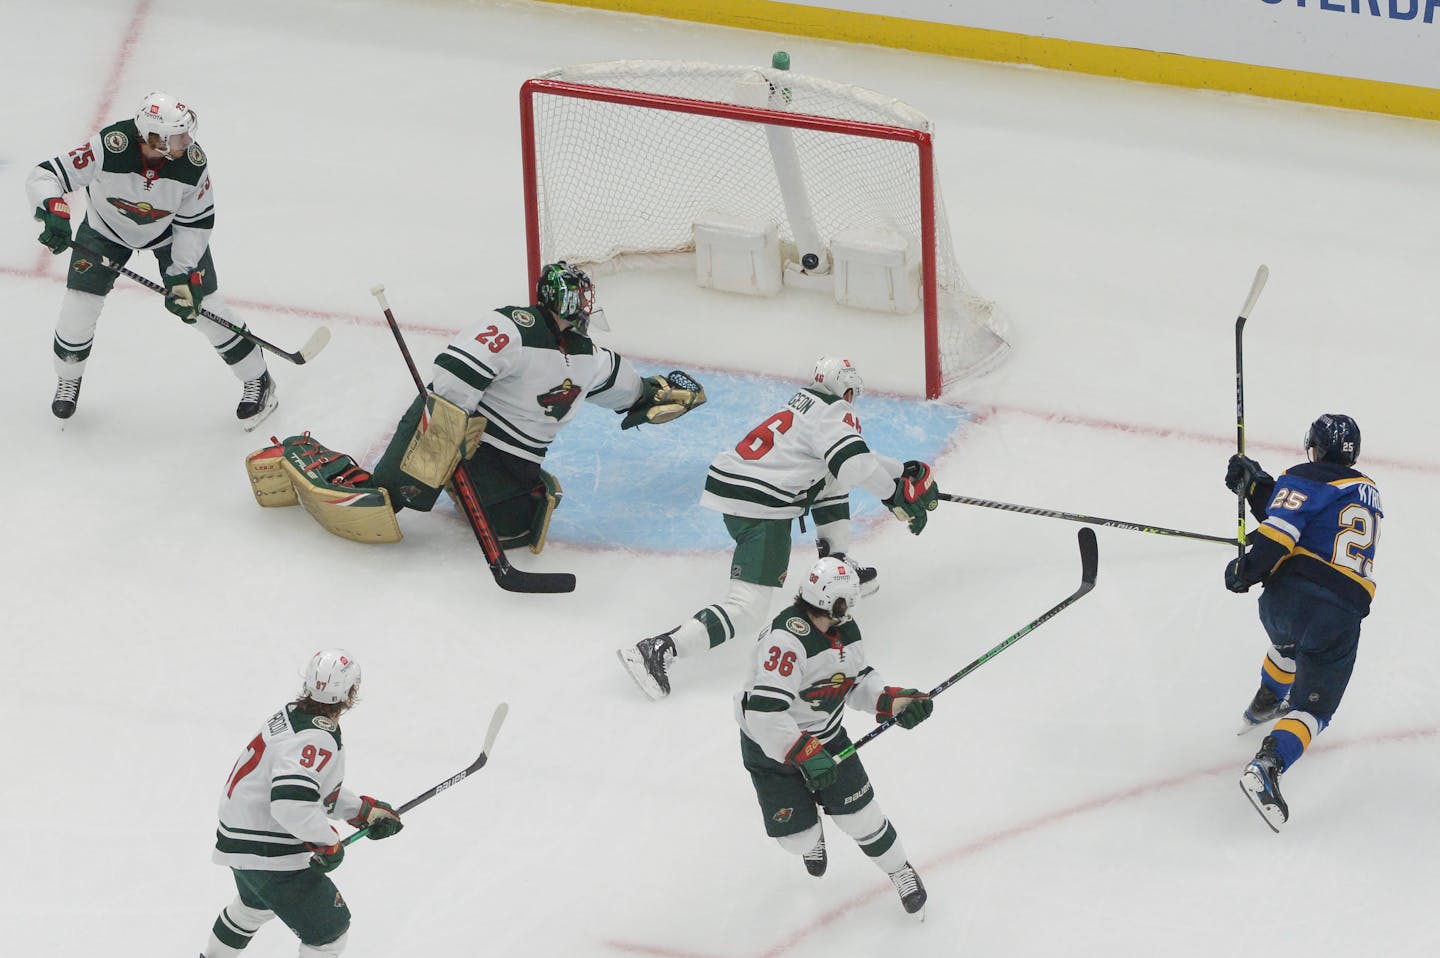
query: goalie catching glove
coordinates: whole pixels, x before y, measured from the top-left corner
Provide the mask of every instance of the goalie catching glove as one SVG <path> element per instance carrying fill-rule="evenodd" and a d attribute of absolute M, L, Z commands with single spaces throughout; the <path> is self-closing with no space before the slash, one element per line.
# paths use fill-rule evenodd
<path fill-rule="evenodd" d="M 645 423 L 664 423 L 673 420 L 706 401 L 703 387 L 689 374 L 679 370 L 674 370 L 662 376 L 647 377 L 642 380 L 642 396 L 626 413 L 620 428 L 627 429 Z"/>
<path fill-rule="evenodd" d="M 906 522 L 912 534 L 919 535 L 925 526 L 928 518 L 927 513 L 937 508 L 939 491 L 934 481 L 933 472 L 929 465 L 921 461 L 911 460 L 906 462 L 901 476 L 895 480 L 895 491 L 883 502 L 897 518 Z"/>

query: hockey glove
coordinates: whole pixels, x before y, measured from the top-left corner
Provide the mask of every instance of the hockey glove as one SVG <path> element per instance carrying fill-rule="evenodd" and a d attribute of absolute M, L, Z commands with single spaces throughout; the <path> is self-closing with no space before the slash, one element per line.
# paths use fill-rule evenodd
<path fill-rule="evenodd" d="M 808 734 L 802 734 L 787 756 L 787 762 L 796 765 L 804 778 L 806 786 L 813 792 L 818 792 L 834 784 L 838 777 L 838 767 L 831 756 L 818 739 Z"/>
<path fill-rule="evenodd" d="M 1237 454 L 1230 457 L 1225 478 L 1226 486 L 1233 492 L 1249 497 L 1254 493 L 1257 484 L 1267 484 L 1273 486 L 1274 480 L 1255 460 Z"/>
<path fill-rule="evenodd" d="M 347 820 L 349 824 L 358 829 L 368 827 L 367 838 L 378 840 L 390 837 L 402 830 L 404 826 L 394 808 L 389 804 L 369 796 L 361 795 L 361 809 L 356 816 Z"/>
<path fill-rule="evenodd" d="M 1226 567 L 1224 575 L 1225 586 L 1229 591 L 1237 593 L 1246 593 L 1252 584 L 1246 577 L 1243 563 L 1241 559 L 1238 557 L 1230 560 Z"/>
<path fill-rule="evenodd" d="M 322 846 L 307 842 L 307 847 L 313 852 L 309 867 L 326 874 L 339 866 L 344 858 L 344 845 L 338 841 L 328 846 Z"/>
<path fill-rule="evenodd" d="M 934 702 L 930 695 L 913 688 L 905 688 L 889 686 L 878 698 L 876 717 L 877 722 L 887 721 L 893 717 L 898 725 L 905 729 L 912 729 L 931 715 L 934 707 Z"/>
<path fill-rule="evenodd" d="M 203 295 L 204 276 L 198 269 L 187 274 L 167 275 L 164 278 L 166 289 L 165 307 L 188 324 L 193 324 L 196 320 Z"/>
<path fill-rule="evenodd" d="M 703 388 L 693 377 L 681 370 L 675 370 L 663 376 L 646 377 L 642 381 L 642 394 L 639 400 L 627 411 L 620 428 L 627 429 L 645 423 L 662 423 L 674 420 L 707 400 Z"/>
<path fill-rule="evenodd" d="M 905 464 L 901 477 L 895 480 L 895 492 L 883 502 L 897 518 L 906 522 L 912 534 L 919 535 L 925 526 L 928 518 L 927 513 L 937 508 L 939 491 L 934 481 L 932 468 L 922 461 L 909 460 Z"/>
<path fill-rule="evenodd" d="M 44 201 L 43 205 L 36 208 L 35 218 L 43 223 L 43 229 L 38 238 L 41 243 L 57 255 L 64 252 L 70 245 L 72 240 L 70 221 L 70 209 L 62 196 Z"/>

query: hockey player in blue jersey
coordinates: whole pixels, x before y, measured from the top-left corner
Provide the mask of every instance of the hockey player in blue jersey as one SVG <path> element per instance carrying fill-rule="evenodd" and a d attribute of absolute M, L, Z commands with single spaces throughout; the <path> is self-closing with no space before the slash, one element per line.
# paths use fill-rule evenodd
<path fill-rule="evenodd" d="M 1242 788 L 1270 827 L 1277 832 L 1288 818 L 1288 807 L 1277 786 L 1282 773 L 1292 767 L 1337 711 L 1355 664 L 1362 619 L 1368 614 L 1375 589 L 1373 567 L 1383 509 L 1375 482 L 1353 468 L 1360 452 L 1360 429 L 1348 415 L 1326 414 L 1312 422 L 1304 440 L 1308 461 L 1292 467 L 1275 480 L 1249 457 L 1232 456 L 1226 474 L 1226 486 L 1245 496 L 1260 525 L 1250 536 L 1251 546 L 1243 558 L 1232 559 L 1224 572 L 1227 589 L 1241 593 L 1263 582 L 1258 614 L 1272 645 L 1263 664 L 1260 687 L 1245 712 L 1242 733 L 1278 718 L 1239 780 Z"/>

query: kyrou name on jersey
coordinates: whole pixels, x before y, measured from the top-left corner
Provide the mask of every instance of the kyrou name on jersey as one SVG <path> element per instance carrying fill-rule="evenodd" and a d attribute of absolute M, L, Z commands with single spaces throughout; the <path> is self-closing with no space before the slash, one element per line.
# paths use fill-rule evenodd
<path fill-rule="evenodd" d="M 546 391 L 536 397 L 537 404 L 544 410 L 545 415 L 558 420 L 563 419 L 567 414 L 581 395 L 581 389 L 571 379 L 566 378 L 563 383 Z"/>
<path fill-rule="evenodd" d="M 157 208 L 146 202 L 135 203 L 118 197 L 109 197 L 108 202 L 119 210 L 124 216 L 140 225 L 147 225 L 172 215 L 172 211 Z"/>

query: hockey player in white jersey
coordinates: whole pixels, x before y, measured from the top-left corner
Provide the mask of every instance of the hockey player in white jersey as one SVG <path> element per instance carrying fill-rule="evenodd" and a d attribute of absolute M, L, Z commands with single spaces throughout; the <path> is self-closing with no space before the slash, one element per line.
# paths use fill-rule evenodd
<path fill-rule="evenodd" d="M 27 196 L 43 229 L 38 240 L 57 255 L 70 251 L 66 288 L 55 330 L 53 350 L 58 382 L 51 409 L 56 418 L 69 419 L 76 411 L 81 384 L 104 302 L 118 276 L 95 259 L 97 254 L 123 266 L 136 250 L 154 253 L 166 288 L 165 307 L 201 332 L 243 385 L 236 414 L 248 432 L 276 407 L 275 389 L 262 353 L 254 343 L 199 315 L 200 306 L 239 326 L 220 297 L 209 241 L 215 218 L 213 189 L 206 154 L 192 138 L 198 122 L 195 111 L 166 93 L 154 92 L 145 97 L 134 117 L 111 123 L 74 149 L 38 164 L 26 179 Z M 88 211 L 72 241 L 70 209 L 65 195 L 84 189 Z"/>
<path fill-rule="evenodd" d="M 818 553 L 845 559 L 850 543 L 849 494 L 854 487 L 864 488 L 879 498 L 918 536 L 939 499 L 930 465 L 916 460 L 901 463 L 868 448 L 855 407 L 864 385 L 856 364 L 842 357 L 822 357 L 816 364 L 810 384 L 796 392 L 785 405 L 744 436 L 736 446 L 717 455 L 710 466 L 699 504 L 720 512 L 735 546 L 731 562 L 729 592 L 721 602 L 705 607 L 676 628 L 617 651 L 622 664 L 646 695 L 655 700 L 670 694 L 669 667 L 674 658 L 698 656 L 736 636 L 753 637 L 767 619 L 789 565 L 792 520 L 810 513 L 816 525 Z M 878 587 L 875 570 L 855 565 L 867 595 Z"/>
<path fill-rule="evenodd" d="M 330 819 L 343 819 L 375 840 L 392 836 L 404 826 L 390 804 L 352 792 L 343 784 L 345 763 L 338 718 L 356 702 L 362 676 L 358 662 L 342 649 L 318 651 L 304 668 L 304 687 L 299 697 L 272 715 L 239 755 L 220 793 L 214 862 L 231 868 L 239 894 L 217 917 L 202 958 L 236 958 L 264 923 L 277 916 L 300 938 L 299 958 L 340 955 L 345 946 L 350 919 L 349 908 L 327 874 L 341 863 L 345 849 Z"/>
<path fill-rule="evenodd" d="M 922 917 L 927 893 L 895 830 L 879 806 L 857 751 L 838 763 L 832 758 L 851 744 L 842 722 L 844 706 L 873 714 L 879 723 L 892 719 L 903 728 L 911 729 L 933 714 L 933 699 L 918 689 L 888 686 L 868 663 L 859 627 L 850 616 L 861 591 L 857 573 L 849 563 L 832 556 L 820 559 L 801 582 L 793 604 L 776 616 L 752 652 L 750 678 L 734 699 L 742 759 L 752 781 L 768 835 L 788 851 L 802 857 L 808 873 L 819 878 L 826 871 L 828 859 L 818 807 L 828 815 L 892 881 L 906 912 Z"/>
<path fill-rule="evenodd" d="M 705 401 L 703 389 L 685 372 L 642 378 L 627 359 L 590 339 L 591 324 L 607 330 L 590 277 L 580 268 L 559 261 L 541 269 L 533 306 L 506 306 L 487 313 L 455 337 L 435 359 L 428 398 L 412 402 L 374 470 L 374 482 L 386 489 L 395 512 L 408 507 L 428 512 L 457 467 L 466 470 L 502 548 L 528 547 L 537 554 L 544 546 L 551 514 L 563 495 L 558 480 L 542 468 L 544 457 L 562 427 L 572 421 L 587 401 L 624 414 L 620 428 L 671 421 Z"/>

